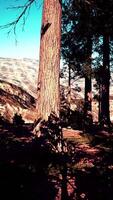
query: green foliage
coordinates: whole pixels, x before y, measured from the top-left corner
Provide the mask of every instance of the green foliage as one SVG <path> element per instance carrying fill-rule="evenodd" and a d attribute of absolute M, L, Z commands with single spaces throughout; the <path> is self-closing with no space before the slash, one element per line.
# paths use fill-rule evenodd
<path fill-rule="evenodd" d="M 83 4 L 78 1 L 75 3 L 76 2 L 72 0 L 72 1 L 64 3 L 63 7 L 62 22 L 62 57 L 64 61 L 72 70 L 77 72 L 76 75 L 82 76 L 86 76 L 86 74 L 90 74 L 90 76 L 92 72 L 90 71 L 89 62 L 91 62 L 91 58 L 89 56 L 89 44 L 92 43 L 93 31 L 94 27 L 92 25 L 92 15 L 93 17 L 92 11 L 90 7 Z"/>

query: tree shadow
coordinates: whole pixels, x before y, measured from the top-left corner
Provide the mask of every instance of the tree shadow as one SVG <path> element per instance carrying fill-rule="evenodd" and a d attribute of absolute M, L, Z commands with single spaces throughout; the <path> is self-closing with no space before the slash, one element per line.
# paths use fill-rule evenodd
<path fill-rule="evenodd" d="M 7 127 L 5 122 L 1 124 L 0 129 L 0 187 L 1 195 L 5 199 L 9 198 L 10 199 L 30 199 L 28 200 L 35 199 L 43 200 L 45 199 L 52 200 L 56 194 L 56 190 L 53 183 L 49 180 L 48 175 L 48 166 L 50 162 L 50 158 L 51 156 L 46 148 L 42 148 L 42 141 L 39 139 L 33 139 L 31 134 L 28 129 L 32 129 L 32 127 L 28 126 L 24 130 L 24 138 L 22 134 L 22 133 L 18 136 L 17 132 L 16 134 L 17 128 L 17 124 L 15 130 L 15 125 L 7 124 Z M 28 133 L 26 135 L 26 129 L 29 133 L 29 136 Z M 19 131 L 21 132 L 21 128 Z"/>
<path fill-rule="evenodd" d="M 68 139 L 64 139 L 62 131 L 62 122 L 52 114 L 47 122 L 43 121 L 40 128 L 41 134 L 40 138 L 32 135 L 32 124 L 25 124 L 21 126 L 25 128 L 22 134 L 21 130 L 19 130 L 20 134 L 17 134 L 16 131 L 18 128 L 20 126 L 14 123 L 13 125 L 9 124 L 2 119 L 0 127 L 0 184 L 1 196 L 3 195 L 4 199 L 10 198 L 13 199 L 26 199 L 33 200 L 37 199 L 42 200 L 80 200 L 84 199 L 91 200 L 113 200 L 113 190 L 112 192 L 113 184 L 113 137 L 109 135 L 108 136 L 100 134 L 96 132 L 91 136 L 91 140 L 77 141 L 77 138 Z M 86 133 L 85 137 L 89 137 Z"/>

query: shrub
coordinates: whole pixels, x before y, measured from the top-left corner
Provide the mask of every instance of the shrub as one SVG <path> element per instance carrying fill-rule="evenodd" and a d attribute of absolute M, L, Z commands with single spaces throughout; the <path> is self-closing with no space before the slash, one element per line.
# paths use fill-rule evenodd
<path fill-rule="evenodd" d="M 24 124 L 24 120 L 23 120 L 21 115 L 16 113 L 13 118 L 13 124 L 18 125 L 23 125 Z"/>

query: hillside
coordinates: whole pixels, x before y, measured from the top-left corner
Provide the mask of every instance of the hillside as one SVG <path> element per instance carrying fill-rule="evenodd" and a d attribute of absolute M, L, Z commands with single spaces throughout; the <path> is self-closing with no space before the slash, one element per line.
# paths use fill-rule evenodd
<path fill-rule="evenodd" d="M 36 92 L 37 78 L 38 65 L 38 61 L 29 59 L 18 59 L 4 58 L 0 58 L 0 113 L 7 119 L 12 122 L 12 119 L 15 113 L 18 113 L 22 115 L 23 119 L 27 122 L 33 122 L 36 116 L 35 107 Z M 32 116 L 31 113 L 31 109 L 32 111 Z"/>
<path fill-rule="evenodd" d="M 36 117 L 35 105 L 37 85 L 38 71 L 38 61 L 36 60 L 26 58 L 22 59 L 2 58 L 0 58 L 0 113 L 6 118 L 11 121 L 15 113 L 18 113 L 22 115 L 24 120 L 27 122 L 33 122 Z M 84 95 L 84 80 L 82 79 L 78 79 L 77 81 L 73 82 L 73 88 L 76 88 L 76 91 L 72 89 L 72 109 L 75 109 L 75 103 L 76 99 L 83 99 Z M 111 78 L 110 96 L 111 110 L 111 118 L 113 118 L 112 116 L 113 110 L 113 86 L 113 82 Z M 93 102 L 93 110 L 94 120 L 97 120 L 97 109 L 98 105 L 97 102 Z M 67 82 L 66 78 L 62 78 L 61 80 L 61 84 L 65 89 L 65 93 L 67 93 Z M 94 88 L 93 89 L 93 95 L 96 92 Z M 31 115 L 31 111 L 32 109 L 32 113 Z"/>

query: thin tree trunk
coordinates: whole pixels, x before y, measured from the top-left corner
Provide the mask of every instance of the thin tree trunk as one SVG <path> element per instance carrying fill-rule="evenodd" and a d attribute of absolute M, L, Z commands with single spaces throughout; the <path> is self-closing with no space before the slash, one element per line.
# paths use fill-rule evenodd
<path fill-rule="evenodd" d="M 69 62 L 68 67 L 68 93 L 67 97 L 68 107 L 68 124 L 70 124 L 70 119 L 71 109 L 70 111 L 71 107 L 71 67 Z"/>
<path fill-rule="evenodd" d="M 100 97 L 101 93 L 101 85 L 99 81 L 99 93 L 98 106 L 98 120 L 100 123 L 101 119 L 101 95 Z"/>
<path fill-rule="evenodd" d="M 40 51 L 39 72 L 38 78 L 37 105 L 37 118 L 41 118 L 45 120 L 48 120 L 48 116 L 53 112 L 57 116 L 59 116 L 60 104 L 60 97 L 59 99 L 60 91 L 60 85 L 59 80 L 60 80 L 59 76 L 60 66 L 60 51 L 61 31 L 61 2 L 58 0 L 46 0 L 44 1 L 43 12 L 42 25 L 41 34 Z"/>
<path fill-rule="evenodd" d="M 68 68 L 68 72 L 69 70 L 68 77 L 68 98 L 69 110 L 70 110 L 71 98 L 71 67 L 69 63 Z M 70 113 L 70 111 L 68 112 Z"/>
<path fill-rule="evenodd" d="M 85 77 L 85 108 L 84 113 L 85 111 L 85 115 L 86 117 L 89 112 L 91 115 L 92 108 L 91 104 L 92 102 L 92 92 L 91 77 L 91 64 L 92 48 L 92 42 L 91 38 L 88 38 L 86 50 L 87 52 L 87 64 L 86 68 L 87 66 Z"/>
<path fill-rule="evenodd" d="M 91 97 L 92 93 L 91 80 L 91 76 L 86 76 L 85 79 L 85 109 L 87 113 L 88 111 L 91 112 L 92 108 L 91 109 L 91 104 L 92 98 Z"/>
<path fill-rule="evenodd" d="M 110 60 L 109 58 L 110 54 L 109 41 L 109 37 L 106 33 L 103 37 L 103 63 L 102 72 L 101 76 L 102 76 L 101 88 L 101 92 L 100 96 L 101 100 L 100 107 L 100 122 L 102 125 L 106 125 L 109 126 L 110 124 L 110 118 L 109 101 L 109 94 L 110 78 Z"/>
<path fill-rule="evenodd" d="M 65 162 L 62 167 L 61 173 L 62 175 L 62 179 L 61 192 L 61 200 L 68 200 L 69 199 L 68 195 L 67 186 L 67 167 Z"/>

